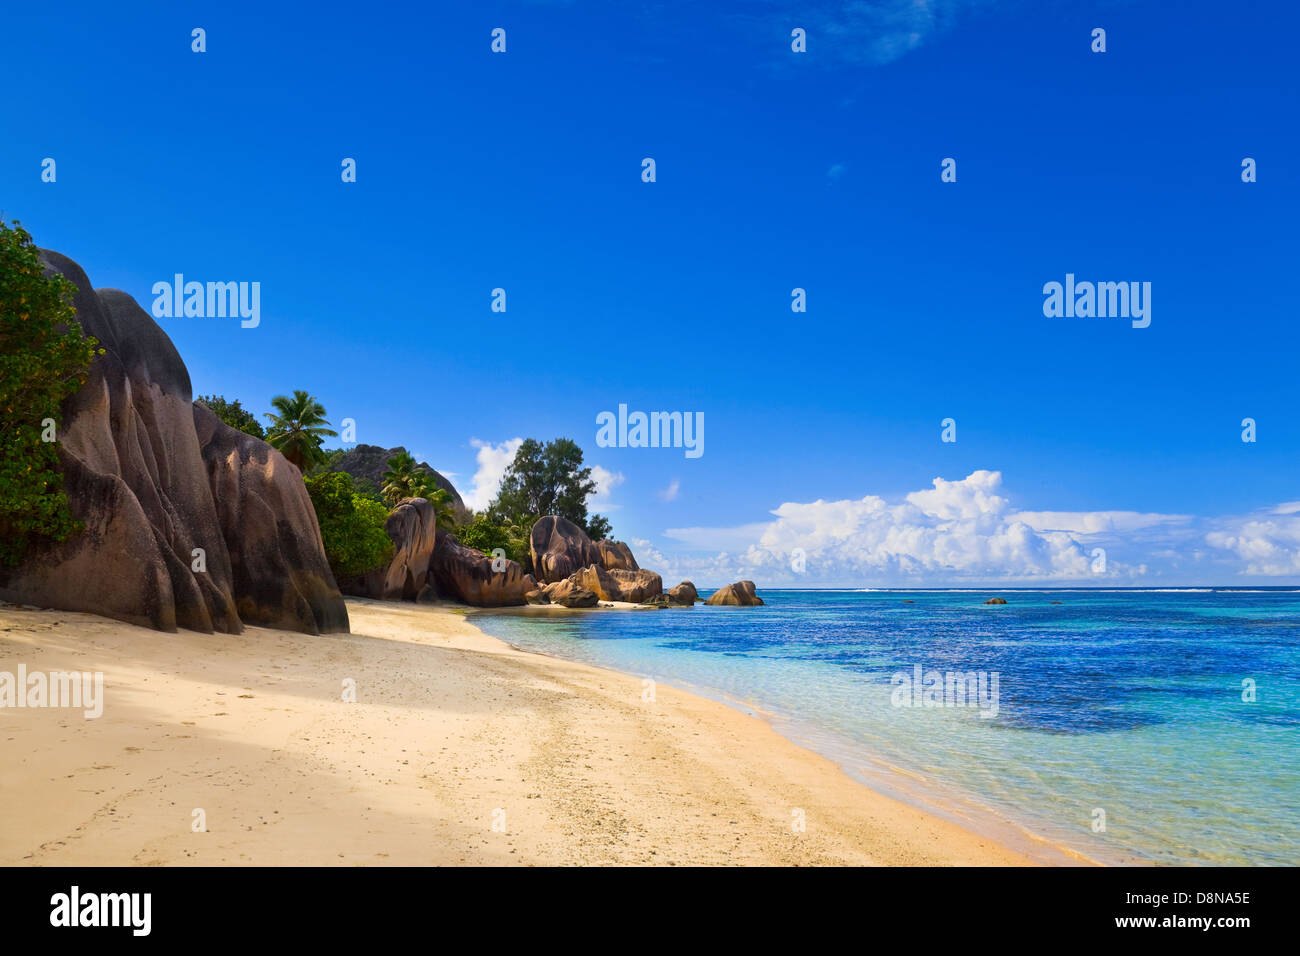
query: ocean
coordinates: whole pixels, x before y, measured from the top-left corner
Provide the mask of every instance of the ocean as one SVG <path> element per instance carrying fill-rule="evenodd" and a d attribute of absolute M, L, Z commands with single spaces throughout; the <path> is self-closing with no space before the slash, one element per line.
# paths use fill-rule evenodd
<path fill-rule="evenodd" d="M 977 830 L 1048 862 L 1076 855 L 1107 864 L 1300 864 L 1300 590 L 1206 588 L 1153 590 L 764 590 L 764 607 L 531 615 L 519 611 L 475 614 L 481 629 L 521 648 L 624 671 L 722 700 L 761 715 L 791 740 L 825 755 L 871 787 Z M 1006 606 L 984 605 L 991 596 L 1006 597 Z"/>

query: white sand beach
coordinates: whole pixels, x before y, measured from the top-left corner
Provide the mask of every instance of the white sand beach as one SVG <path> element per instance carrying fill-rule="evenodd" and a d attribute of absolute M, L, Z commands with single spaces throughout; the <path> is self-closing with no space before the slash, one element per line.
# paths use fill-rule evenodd
<path fill-rule="evenodd" d="M 937 817 L 878 794 L 847 777 L 835 764 L 784 739 L 761 720 L 714 701 L 660 684 L 649 702 L 637 677 L 520 651 L 477 630 L 464 609 L 348 599 L 353 634 L 318 637 L 253 627 L 238 636 L 158 632 L 81 613 L 0 607 L 0 671 L 104 673 L 103 716 L 87 720 L 78 709 L 0 709 L 0 865 L 573 865 L 728 865 L 733 864 L 1028 865 L 1030 859 Z M 354 681 L 356 702 L 343 700 L 345 681 Z M 195 811 L 201 809 L 206 831 L 194 831 Z M 796 811 L 802 811 L 805 831 L 795 831 Z"/>

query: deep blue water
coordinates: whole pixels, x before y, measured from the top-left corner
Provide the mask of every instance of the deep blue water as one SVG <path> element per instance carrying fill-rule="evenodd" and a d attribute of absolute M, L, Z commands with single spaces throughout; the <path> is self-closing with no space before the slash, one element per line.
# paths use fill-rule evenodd
<path fill-rule="evenodd" d="M 1009 823 L 1093 858 L 1109 862 L 1298 864 L 1300 851 L 1300 594 L 1293 590 L 1212 590 L 1189 591 L 763 591 L 766 607 L 623 612 L 606 610 L 545 617 L 504 614 L 476 615 L 482 629 L 527 649 L 610 667 L 744 703 L 768 713 L 783 733 L 832 757 L 874 786 L 926 806 L 948 807 L 979 830 Z M 954 686 L 940 706 L 927 706 L 920 689 L 914 698 L 894 675 L 912 676 L 919 664 L 922 677 L 984 672 L 983 703 Z M 1005 607 L 982 604 L 995 593 L 1007 598 Z M 1247 681 L 1254 681 L 1255 702 L 1243 701 Z"/>

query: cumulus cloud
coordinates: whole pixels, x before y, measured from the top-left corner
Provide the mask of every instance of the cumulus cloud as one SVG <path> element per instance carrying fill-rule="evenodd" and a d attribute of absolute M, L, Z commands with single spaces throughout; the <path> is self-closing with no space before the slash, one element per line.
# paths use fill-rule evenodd
<path fill-rule="evenodd" d="M 472 488 L 461 496 L 471 510 L 480 510 L 488 506 L 498 491 L 505 471 L 513 460 L 518 449 L 524 440 L 520 436 L 495 445 L 475 438 L 470 441 L 471 447 L 477 448 L 476 459 L 478 466 L 474 476 Z"/>
<path fill-rule="evenodd" d="M 1220 519 L 1217 528 L 1205 534 L 1205 541 L 1212 547 L 1231 552 L 1246 564 L 1240 572 L 1247 575 L 1270 577 L 1300 574 L 1300 508 L 1295 508 L 1296 503 L 1288 503 L 1262 515 Z"/>
<path fill-rule="evenodd" d="M 733 574 L 762 574 L 766 579 L 793 583 L 862 581 L 880 584 L 918 584 L 936 582 L 1099 580 L 1133 573 L 1133 569 L 1111 560 L 1099 571 L 1091 545 L 1069 531 L 1035 527 L 1012 508 L 1002 490 L 1002 473 L 980 469 L 960 480 L 934 479 L 930 487 L 891 502 L 877 495 L 848 500 L 783 503 L 772 512 L 776 520 L 729 529 L 683 528 L 667 530 L 666 535 L 689 545 L 714 544 L 735 552 L 726 559 Z M 804 571 L 795 572 L 796 555 L 803 556 Z M 714 568 L 725 553 L 705 559 Z"/>
<path fill-rule="evenodd" d="M 1242 576 L 1263 577 L 1300 576 L 1300 502 L 1287 502 L 1244 516 L 1215 518 L 1120 510 L 1086 512 L 1021 510 L 1013 507 L 999 471 L 979 470 L 959 480 L 934 479 L 930 486 L 890 501 L 876 495 L 837 501 L 787 502 L 772 511 L 773 520 L 726 528 L 670 528 L 664 534 L 696 554 L 672 555 L 666 576 L 697 576 L 704 582 L 730 581 L 742 577 L 795 586 L 911 586 L 975 584 L 1061 584 L 1222 583 Z"/>

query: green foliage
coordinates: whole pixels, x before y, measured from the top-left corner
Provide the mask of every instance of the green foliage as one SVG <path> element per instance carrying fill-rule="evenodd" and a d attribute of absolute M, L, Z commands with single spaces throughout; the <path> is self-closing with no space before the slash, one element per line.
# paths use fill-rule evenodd
<path fill-rule="evenodd" d="M 417 481 L 417 463 L 410 453 L 403 451 L 389 458 L 387 462 L 387 468 L 382 477 L 383 485 L 380 492 L 391 507 L 404 499 L 414 497 L 413 490 Z"/>
<path fill-rule="evenodd" d="M 280 451 L 305 474 L 325 457 L 322 447 L 323 436 L 337 436 L 338 433 L 326 427 L 330 424 L 325 418 L 325 408 L 304 390 L 295 390 L 292 398 L 282 395 L 274 397 L 271 402 L 277 412 L 265 414 L 271 421 L 265 440 Z"/>
<path fill-rule="evenodd" d="M 456 538 L 463 544 L 491 556 L 494 549 L 501 548 L 509 559 L 517 561 L 527 573 L 532 570 L 529 537 L 534 519 L 518 525 L 503 525 L 484 512 L 480 512 L 468 523 L 455 530 Z"/>
<path fill-rule="evenodd" d="M 305 482 L 317 515 L 327 558 L 336 579 L 350 578 L 386 565 L 393 559 L 395 548 L 384 527 L 389 511 L 383 504 L 356 493 L 351 475 L 340 472 L 332 472 L 306 478 Z"/>
<path fill-rule="evenodd" d="M 382 477 L 384 483 L 381 493 L 385 502 L 394 507 L 401 501 L 408 498 L 426 498 L 434 510 L 438 530 L 450 531 L 455 528 L 457 521 L 454 504 L 449 493 L 438 485 L 432 474 L 418 464 L 410 453 L 402 451 L 388 459 L 387 468 Z"/>
<path fill-rule="evenodd" d="M 334 449 L 321 448 L 322 457 L 309 469 L 308 474 L 317 475 L 329 471 L 337 470 L 337 463 L 347 454 L 347 450 L 342 448 Z"/>
<path fill-rule="evenodd" d="M 75 285 L 61 276 L 45 276 L 30 235 L 14 220 L 12 227 L 0 219 L 0 564 L 16 565 L 36 539 L 64 540 L 79 527 L 70 514 L 55 444 L 62 402 L 85 383 L 94 354 L 105 354 L 93 337 L 86 337 L 77 320 L 73 300 Z"/>
<path fill-rule="evenodd" d="M 432 478 L 428 478 L 417 483 L 415 497 L 422 497 L 428 500 L 434 512 L 438 531 L 454 531 L 457 526 L 457 517 L 454 504 L 449 493 L 436 485 Z"/>
<path fill-rule="evenodd" d="M 608 536 L 611 529 L 608 520 L 601 515 L 588 515 L 587 500 L 597 489 L 589 467 L 583 467 L 583 451 L 572 439 L 560 438 L 544 444 L 530 438 L 523 442 L 505 473 L 497 496 L 487 510 L 496 522 L 506 525 L 518 525 L 535 516 L 555 514 L 566 518 L 581 527 L 595 540 Z"/>
<path fill-rule="evenodd" d="M 589 515 L 585 528 L 588 535 L 594 542 L 609 537 L 612 531 L 612 527 L 610 521 L 604 516 L 599 514 Z"/>
<path fill-rule="evenodd" d="M 228 401 L 222 396 L 210 395 L 212 396 L 198 396 L 197 401 L 205 406 L 224 423 L 229 426 L 259 439 L 264 439 L 266 434 L 254 414 L 245 409 L 239 400 Z"/>

